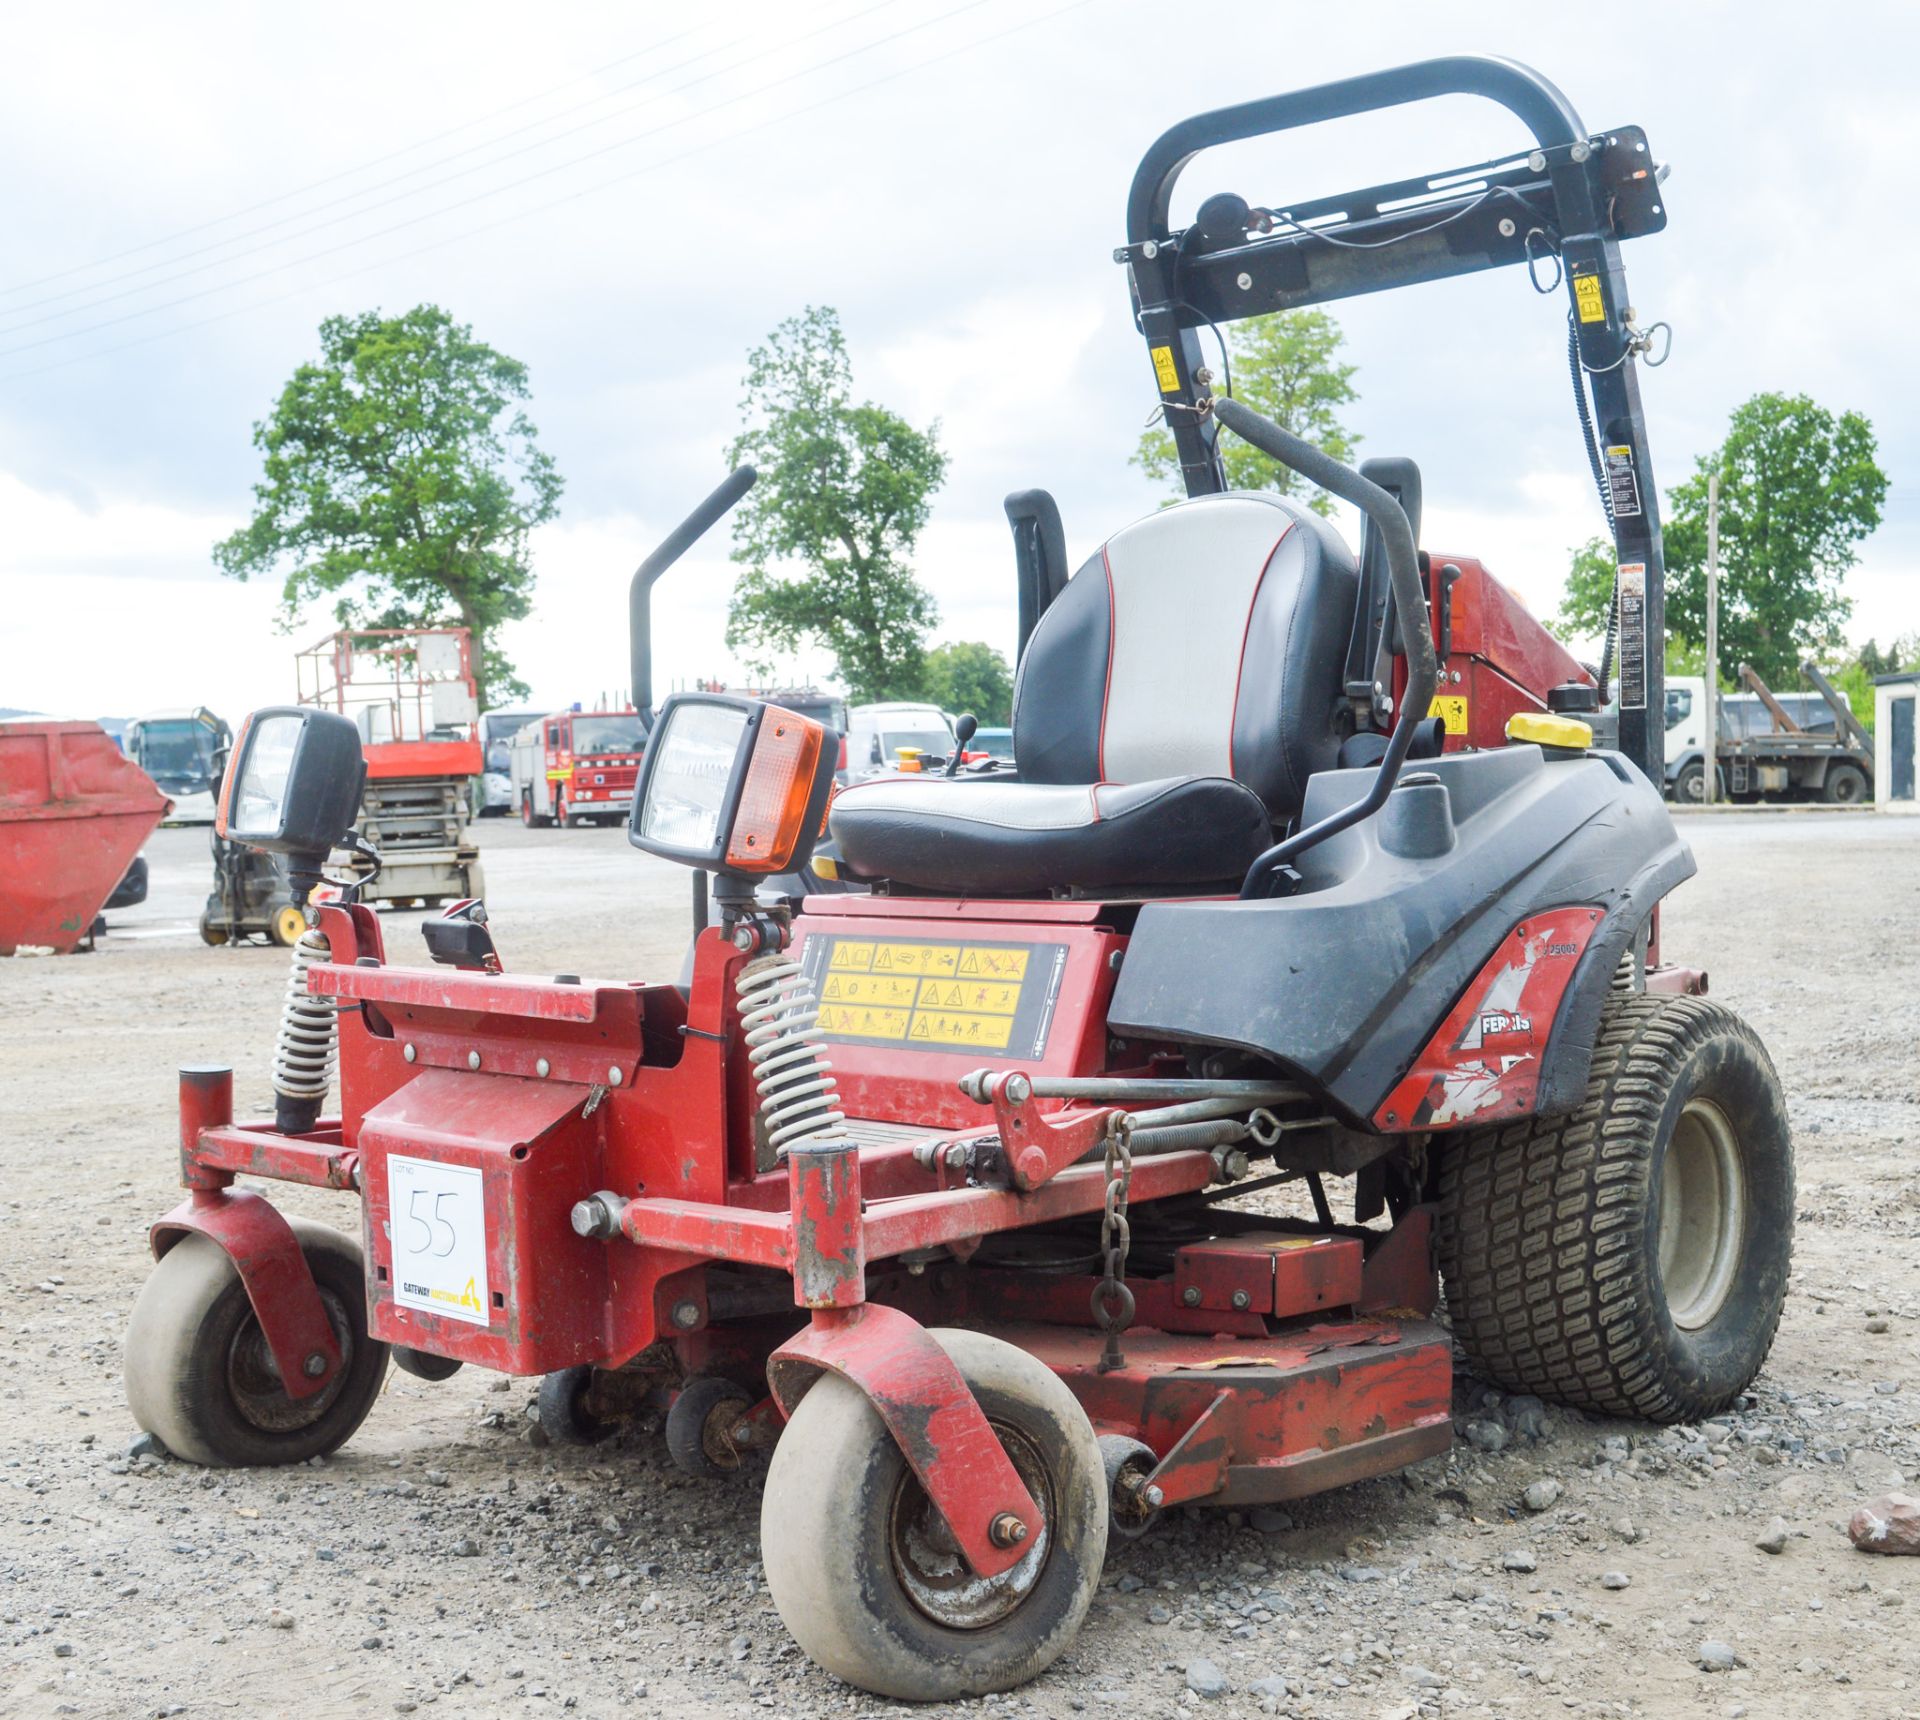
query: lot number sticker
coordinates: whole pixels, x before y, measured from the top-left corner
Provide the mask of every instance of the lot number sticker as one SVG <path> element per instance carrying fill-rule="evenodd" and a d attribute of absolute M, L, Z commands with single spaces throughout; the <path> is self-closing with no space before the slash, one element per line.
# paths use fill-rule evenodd
<path fill-rule="evenodd" d="M 484 1180 L 478 1169 L 395 1155 L 388 1158 L 393 1285 L 395 1301 L 401 1305 L 481 1325 L 490 1325 L 490 1293 L 487 1273 Z"/>

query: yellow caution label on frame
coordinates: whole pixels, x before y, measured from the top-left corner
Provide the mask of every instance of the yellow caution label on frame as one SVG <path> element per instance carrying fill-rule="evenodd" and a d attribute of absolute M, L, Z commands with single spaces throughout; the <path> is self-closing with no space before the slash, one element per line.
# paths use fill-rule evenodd
<path fill-rule="evenodd" d="M 803 961 L 819 1000 L 818 1027 L 828 1037 L 838 1041 L 955 1052 L 969 1050 L 1037 1057 L 1043 1054 L 1065 967 L 1066 946 L 1052 943 L 1018 944 L 816 935 L 808 936 Z"/>
<path fill-rule="evenodd" d="M 1465 736 L 1468 732 L 1468 698 L 1458 695 L 1438 695 L 1433 699 L 1428 715 L 1442 718 L 1445 733 L 1450 736 Z"/>
<path fill-rule="evenodd" d="M 1180 388 L 1180 380 L 1171 347 L 1167 345 L 1158 345 L 1150 349 L 1159 388 L 1164 393 L 1178 393 Z"/>
<path fill-rule="evenodd" d="M 1572 281 L 1578 318 L 1581 323 L 1605 322 L 1606 312 L 1599 274 L 1576 274 Z"/>

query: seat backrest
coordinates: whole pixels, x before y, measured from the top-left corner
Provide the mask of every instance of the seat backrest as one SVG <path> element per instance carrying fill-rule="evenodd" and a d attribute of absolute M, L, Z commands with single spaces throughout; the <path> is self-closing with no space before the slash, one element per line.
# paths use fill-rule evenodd
<path fill-rule="evenodd" d="M 1022 661 L 1014 699 L 1015 748 L 1022 780 L 1053 783 L 1136 782 L 1187 774 L 1234 776 L 1259 795 L 1277 821 L 1297 812 L 1307 777 L 1334 764 L 1342 733 L 1337 720 L 1356 589 L 1355 559 L 1339 534 L 1313 511 L 1271 494 L 1238 492 L 1181 502 L 1126 527 L 1089 559 L 1041 618 Z"/>

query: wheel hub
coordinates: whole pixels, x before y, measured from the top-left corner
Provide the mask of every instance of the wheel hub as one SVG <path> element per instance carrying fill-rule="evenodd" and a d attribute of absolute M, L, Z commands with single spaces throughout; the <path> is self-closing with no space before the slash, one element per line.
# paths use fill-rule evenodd
<path fill-rule="evenodd" d="M 904 1474 L 896 1491 L 889 1521 L 889 1543 L 895 1575 L 912 1603 L 934 1623 L 956 1630 L 980 1630 L 996 1624 L 1018 1608 L 1036 1584 L 1047 1562 L 1051 1541 L 1048 1525 L 1054 1520 L 1054 1497 L 1043 1461 L 1030 1440 L 1018 1430 L 998 1421 L 989 1422 L 1027 1489 L 1041 1508 L 1043 1522 L 1031 1530 L 1022 1559 L 995 1577 L 983 1578 L 974 1573 L 958 1550 L 946 1524 L 910 1470 Z"/>
<path fill-rule="evenodd" d="M 1710 1324 L 1724 1307 L 1737 1272 L 1747 1221 L 1748 1196 L 1744 1166 L 1734 1128 L 1720 1107 L 1697 1098 L 1685 1104 L 1668 1145 L 1662 1170 L 1659 1236 L 1659 1264 L 1670 1319 L 1682 1330 L 1698 1330 Z"/>
<path fill-rule="evenodd" d="M 340 1352 L 340 1363 L 329 1380 L 312 1395 L 297 1400 L 287 1395 L 281 1375 L 257 1318 L 250 1311 L 233 1335 L 227 1359 L 227 1382 L 232 1401 L 243 1418 L 258 1430 L 270 1433 L 292 1433 L 317 1423 L 343 1391 L 353 1362 L 353 1334 L 343 1306 L 331 1290 L 319 1285 L 319 1293 Z"/>

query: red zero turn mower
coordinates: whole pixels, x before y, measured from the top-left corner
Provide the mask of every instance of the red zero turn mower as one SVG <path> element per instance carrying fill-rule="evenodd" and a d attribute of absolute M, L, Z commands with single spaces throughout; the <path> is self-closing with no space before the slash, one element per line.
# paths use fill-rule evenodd
<path fill-rule="evenodd" d="M 1659 174 L 1637 129 L 1590 135 L 1550 84 L 1502 60 L 1439 60 L 1195 118 L 1155 144 L 1134 183 L 1124 261 L 1192 498 L 1124 528 L 1067 580 L 1057 511 L 1040 492 L 1013 497 L 1024 658 L 1014 718 L 1018 770 L 876 780 L 829 797 L 836 755 L 818 723 L 749 698 L 678 695 L 660 713 L 630 818 L 633 845 L 711 875 L 714 915 L 681 986 L 504 973 L 477 903 L 428 923 L 429 967 L 390 963 L 374 911 L 318 880 L 321 857 L 350 829 L 364 765 L 352 725 L 312 708 L 256 713 L 238 743 L 221 828 L 288 861 L 308 916 L 276 1060 L 277 1118 L 236 1124 L 225 1068 L 181 1072 L 185 1203 L 159 1222 L 126 1354 L 133 1414 L 182 1458 L 216 1464 L 291 1462 L 341 1445 L 373 1403 L 388 1357 L 430 1379 L 467 1362 L 537 1376 L 548 1431 L 585 1440 L 662 1401 L 674 1457 L 709 1474 L 770 1448 L 761 1541 L 770 1591 L 793 1636 L 822 1667 L 893 1698 L 955 1698 L 1029 1680 L 1074 1638 L 1113 1534 L 1139 1534 L 1171 1506 L 1283 1501 L 1425 1459 L 1447 1448 L 1453 1344 L 1483 1379 L 1593 1410 L 1676 1422 L 1726 1406 L 1767 1354 L 1786 1286 L 1794 1180 L 1781 1089 L 1757 1037 L 1658 950 L 1657 903 L 1694 870 L 1658 794 L 1662 567 L 1618 242 L 1664 224 Z M 1618 747 L 1591 745 L 1602 690 L 1473 559 L 1418 550 L 1419 474 L 1405 459 L 1351 471 L 1211 389 L 1198 325 L 1510 262 L 1565 285 L 1579 405 L 1620 548 Z M 1492 97 L 1532 129 L 1531 154 L 1280 210 L 1213 196 L 1184 231 L 1166 224 L 1172 181 L 1201 147 L 1449 91 Z M 1226 493 L 1215 440 L 1224 427 L 1362 512 L 1358 556 L 1318 514 L 1270 492 Z M 734 476 L 634 576 L 635 702 L 649 708 L 648 587 L 753 481 Z M 240 1174 L 357 1194 L 357 1238 L 284 1219 Z M 806 867 L 826 819 L 848 889 L 797 896 L 764 883 Z M 1311 1220 L 1246 1204 L 1282 1182 L 1311 1196 Z M 1353 1179 L 1352 1220 L 1335 1218 L 1330 1178 Z M 320 1114 L 337 1054 L 339 1113 Z"/>

